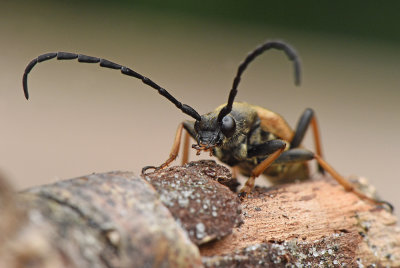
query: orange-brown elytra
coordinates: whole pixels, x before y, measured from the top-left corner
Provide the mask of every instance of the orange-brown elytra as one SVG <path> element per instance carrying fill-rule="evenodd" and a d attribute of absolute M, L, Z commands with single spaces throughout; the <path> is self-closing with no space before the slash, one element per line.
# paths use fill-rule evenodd
<path fill-rule="evenodd" d="M 147 85 L 155 89 L 184 113 L 192 117 L 195 121 L 186 121 L 179 124 L 169 157 L 164 163 L 157 167 L 149 166 L 143 168 L 142 174 L 151 169 L 161 169 L 167 167 L 178 155 L 180 147 L 182 132 L 186 130 L 183 152 L 183 163 L 187 162 L 189 149 L 188 134 L 198 142 L 192 146 L 198 154 L 202 151 L 207 151 L 225 163 L 249 177 L 239 194 L 243 198 L 253 190 L 255 180 L 259 175 L 264 174 L 274 182 L 278 183 L 309 178 L 309 171 L 307 161 L 315 159 L 317 161 L 320 173 L 326 171 L 340 184 L 347 190 L 353 192 L 362 199 L 379 204 L 387 204 L 391 209 L 393 208 L 389 203 L 371 198 L 354 188 L 351 183 L 334 170 L 322 157 L 321 141 L 314 110 L 307 108 L 301 116 L 294 131 L 280 115 L 262 107 L 240 102 L 234 102 L 243 72 L 252 61 L 267 50 L 272 49 L 282 50 L 293 63 L 295 76 L 295 85 L 300 84 L 300 61 L 294 49 L 282 41 L 267 41 L 248 54 L 244 61 L 239 65 L 227 102 L 209 113 L 201 115 L 194 109 L 188 105 L 181 103 L 166 90 L 148 78 L 127 67 L 101 58 L 66 52 L 47 53 L 39 56 L 31 61 L 26 67 L 23 77 L 23 86 L 25 97 L 29 98 L 27 83 L 28 74 L 36 64 L 45 61 L 55 58 L 59 60 L 70 60 L 75 59 L 83 63 L 99 63 L 101 67 L 120 70 L 123 74 L 139 79 Z M 315 145 L 315 152 L 306 149 L 301 146 L 304 136 L 309 126 L 312 127 Z"/>

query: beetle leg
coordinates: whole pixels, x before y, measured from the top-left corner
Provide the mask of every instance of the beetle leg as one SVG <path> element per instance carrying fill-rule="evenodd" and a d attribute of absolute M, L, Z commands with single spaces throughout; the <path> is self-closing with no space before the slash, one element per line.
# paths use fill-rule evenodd
<path fill-rule="evenodd" d="M 178 155 L 179 149 L 180 147 L 181 137 L 183 129 L 183 123 L 179 124 L 175 137 L 174 141 L 169 157 L 163 164 L 158 167 L 152 166 L 147 166 L 142 169 L 142 174 L 146 174 L 145 173 L 148 169 L 152 169 L 157 170 L 162 169 L 168 166 L 171 162 L 175 160 Z"/>
<path fill-rule="evenodd" d="M 286 147 L 286 143 L 284 141 L 280 140 L 273 140 L 261 145 L 265 150 L 271 149 L 266 147 L 272 147 L 276 150 L 272 153 L 264 160 L 253 169 L 251 175 L 247 180 L 245 184 L 241 190 L 240 189 L 239 197 L 242 199 L 250 193 L 254 187 L 255 183 L 255 179 L 267 169 L 282 153 Z M 265 146 L 265 144 L 269 144 L 269 146 Z"/>
<path fill-rule="evenodd" d="M 352 192 L 362 199 L 380 205 L 387 205 L 392 212 L 394 207 L 389 203 L 385 201 L 375 199 L 368 196 L 363 193 L 354 187 L 352 183 L 347 180 L 336 171 L 320 156 L 306 149 L 302 148 L 295 148 L 283 152 L 275 161 L 274 163 L 279 164 L 283 164 L 308 161 L 315 159 L 321 167 L 329 173 L 346 191 L 350 191 Z"/>
<path fill-rule="evenodd" d="M 189 146 L 190 136 L 188 132 L 186 131 L 185 130 L 184 139 L 183 149 L 182 158 L 182 165 L 188 163 L 189 155 Z"/>
<path fill-rule="evenodd" d="M 295 149 L 290 149 L 286 151 L 285 151 L 276 159 L 274 163 L 277 164 L 282 164 L 295 163 L 308 161 L 314 159 L 314 153 L 308 150 L 301 148 L 293 148 Z"/>
<path fill-rule="evenodd" d="M 318 125 L 314 111 L 310 108 L 307 108 L 303 113 L 301 116 L 297 125 L 295 133 L 292 140 L 291 141 L 291 147 L 289 148 L 295 148 L 299 147 L 301 143 L 310 124 L 312 128 L 313 132 L 315 148 L 316 152 L 317 155 L 322 156 L 322 149 L 320 135 Z M 318 168 L 319 172 L 323 174 L 325 172 L 320 164 L 318 164 Z"/>
<path fill-rule="evenodd" d="M 236 178 L 237 180 L 238 176 L 238 169 L 235 165 L 234 167 L 231 167 L 232 178 Z"/>
<path fill-rule="evenodd" d="M 343 177 L 336 171 L 324 160 L 318 154 L 314 154 L 314 157 L 317 161 L 322 167 L 324 169 L 341 185 L 343 186 L 346 191 L 350 191 L 352 192 L 362 199 L 379 205 L 387 205 L 392 213 L 394 207 L 389 202 L 375 199 L 368 196 L 358 190 L 347 180 Z"/>

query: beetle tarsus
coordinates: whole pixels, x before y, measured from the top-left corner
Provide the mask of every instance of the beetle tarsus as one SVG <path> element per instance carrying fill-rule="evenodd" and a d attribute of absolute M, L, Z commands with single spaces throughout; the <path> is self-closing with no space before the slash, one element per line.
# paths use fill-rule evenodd
<path fill-rule="evenodd" d="M 247 193 L 245 192 L 240 192 L 238 195 L 239 199 L 242 201 L 247 195 Z"/>
<path fill-rule="evenodd" d="M 393 213 L 394 209 L 394 206 L 390 203 L 386 201 L 379 200 L 378 202 L 380 202 L 383 207 L 391 213 Z"/>
<path fill-rule="evenodd" d="M 160 167 L 151 166 L 147 166 L 143 167 L 141 172 L 143 176 L 144 175 L 149 174 L 145 172 L 147 172 L 147 170 L 152 169 L 154 169 L 153 173 L 154 172 L 160 169 L 158 168 Z"/>

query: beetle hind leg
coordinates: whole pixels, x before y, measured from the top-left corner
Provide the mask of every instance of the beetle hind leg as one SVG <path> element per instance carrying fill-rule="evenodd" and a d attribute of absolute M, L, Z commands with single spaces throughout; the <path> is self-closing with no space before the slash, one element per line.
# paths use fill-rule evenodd
<path fill-rule="evenodd" d="M 288 164 L 299 163 L 309 161 L 315 159 L 321 167 L 333 177 L 345 190 L 353 193 L 361 199 L 372 203 L 378 205 L 383 205 L 388 207 L 390 211 L 393 211 L 393 205 L 386 201 L 376 199 L 368 196 L 356 188 L 355 189 L 354 185 L 332 168 L 321 156 L 306 149 L 300 148 L 296 148 L 285 151 L 283 151 L 285 146 L 277 150 L 273 153 L 267 158 L 254 168 L 249 178 L 246 182 L 244 186 L 240 191 L 239 196 L 242 199 L 248 195 L 254 187 L 256 177 L 257 177 L 267 169 L 272 163 L 277 164 Z M 271 142 L 275 142 L 280 140 L 269 141 Z"/>
<path fill-rule="evenodd" d="M 296 149 L 291 149 L 284 152 L 276 159 L 274 163 L 281 164 L 288 164 L 298 162 L 303 162 L 315 159 L 318 163 L 321 168 L 327 172 L 347 191 L 351 192 L 358 196 L 360 199 L 365 200 L 374 204 L 379 205 L 386 205 L 390 211 L 393 211 L 393 206 L 389 203 L 385 201 L 376 199 L 368 196 L 359 190 L 349 181 L 341 175 L 319 155 L 310 151 L 306 149 L 300 148 L 294 148 Z"/>
<path fill-rule="evenodd" d="M 314 111 L 310 108 L 307 108 L 303 113 L 300 118 L 296 127 L 296 130 L 291 142 L 290 147 L 291 148 L 298 148 L 303 140 L 306 132 L 309 126 L 311 125 L 313 131 L 314 141 L 316 153 L 320 156 L 322 156 L 322 151 L 321 140 L 318 125 Z M 322 166 L 318 163 L 318 171 L 323 174 L 324 174 L 324 170 Z"/>
<path fill-rule="evenodd" d="M 328 172 L 346 191 L 350 191 L 362 199 L 368 201 L 377 205 L 383 205 L 388 207 L 391 213 L 394 209 L 393 205 L 386 201 L 376 199 L 368 196 L 354 187 L 353 184 L 343 177 L 336 171 L 320 156 L 316 154 L 314 154 L 314 158 L 317 160 L 318 164 L 322 166 L 322 168 Z"/>

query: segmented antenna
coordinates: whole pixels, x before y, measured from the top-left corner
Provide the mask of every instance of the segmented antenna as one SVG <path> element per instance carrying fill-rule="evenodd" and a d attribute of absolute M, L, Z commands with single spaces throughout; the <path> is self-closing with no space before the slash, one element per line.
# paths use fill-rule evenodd
<path fill-rule="evenodd" d="M 289 59 L 289 60 L 293 61 L 294 67 L 295 84 L 298 85 L 300 84 L 300 62 L 295 50 L 287 44 L 281 41 L 267 41 L 248 54 L 244 61 L 239 65 L 236 76 L 234 79 L 232 88 L 229 94 L 227 105 L 222 108 L 218 116 L 218 122 L 222 122 L 223 117 L 231 112 L 233 103 L 236 95 L 238 91 L 237 90 L 238 85 L 240 82 L 242 73 L 246 70 L 247 66 L 258 56 L 262 54 L 263 52 L 272 48 L 280 50 L 283 50 Z"/>
<path fill-rule="evenodd" d="M 145 84 L 157 90 L 159 94 L 165 97 L 184 113 L 199 121 L 201 120 L 201 116 L 191 107 L 189 105 L 183 104 L 176 99 L 166 90 L 158 85 L 150 79 L 136 72 L 131 69 L 113 62 L 103 59 L 95 57 L 72 53 L 66 52 L 59 52 L 55 53 L 47 53 L 39 56 L 31 61 L 27 66 L 24 73 L 23 78 L 23 87 L 25 98 L 29 100 L 29 94 L 28 90 L 27 81 L 28 75 L 35 65 L 38 63 L 49 60 L 55 58 L 58 60 L 69 60 L 78 59 L 78 62 L 87 63 L 99 63 L 101 67 L 113 69 L 119 69 L 122 74 L 137 78 L 141 80 Z"/>

